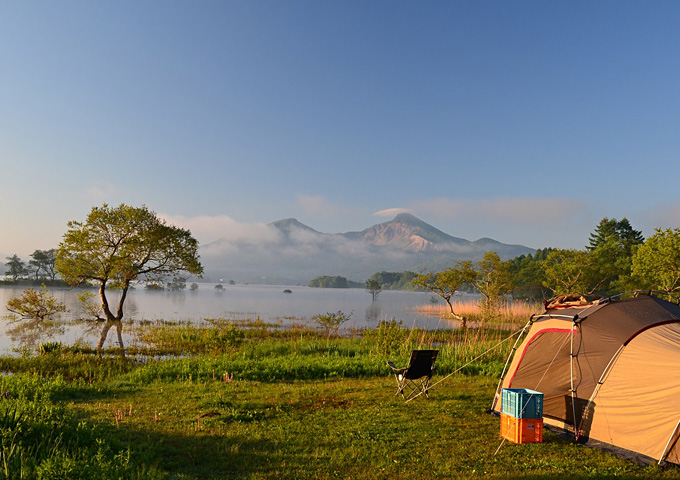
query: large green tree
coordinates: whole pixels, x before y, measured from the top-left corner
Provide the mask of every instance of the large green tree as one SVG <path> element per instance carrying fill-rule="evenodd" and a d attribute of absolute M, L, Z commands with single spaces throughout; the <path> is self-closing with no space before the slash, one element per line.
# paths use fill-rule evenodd
<path fill-rule="evenodd" d="M 411 282 L 417 286 L 432 292 L 441 297 L 446 303 L 449 309 L 451 316 L 462 322 L 462 327 L 467 328 L 467 320 L 465 317 L 455 313 L 451 300 L 456 291 L 460 290 L 463 285 L 467 283 L 473 283 L 476 277 L 476 273 L 474 269 L 471 261 L 460 261 L 454 266 L 440 272 L 434 272 L 430 273 L 426 272 L 418 274 Z"/>
<path fill-rule="evenodd" d="M 621 220 L 609 219 L 605 217 L 600 222 L 590 236 L 590 242 L 586 248 L 593 258 L 594 277 L 599 276 L 599 284 L 597 289 L 599 293 L 608 294 L 624 290 L 630 285 L 632 258 L 636 248 L 645 241 L 640 231 L 633 229 L 626 217 Z"/>
<path fill-rule="evenodd" d="M 98 285 L 102 316 L 96 317 L 103 325 L 97 348 L 100 353 L 111 327 L 116 327 L 118 342 L 124 355 L 122 333 L 125 301 L 132 282 L 139 280 L 160 280 L 182 271 L 201 276 L 203 270 L 198 254 L 198 243 L 188 230 L 169 225 L 146 207 L 134 207 L 123 204 L 115 208 L 105 204 L 101 207 L 93 207 L 85 221 L 71 221 L 56 254 L 56 270 L 68 284 L 94 283 Z M 122 290 L 116 309 L 111 307 L 107 292 L 111 288 Z"/>
<path fill-rule="evenodd" d="M 632 275 L 639 287 L 661 290 L 669 294 L 680 291 L 680 228 L 662 230 L 657 228 L 654 235 L 648 238 L 642 245 L 637 248 L 632 261 Z"/>
<path fill-rule="evenodd" d="M 587 249 L 592 251 L 603 245 L 609 241 L 614 240 L 619 244 L 626 255 L 632 256 L 634 247 L 643 243 L 645 239 L 640 231 L 633 229 L 628 219 L 624 217 L 621 221 L 604 217 L 596 227 L 593 233 L 591 233 Z"/>

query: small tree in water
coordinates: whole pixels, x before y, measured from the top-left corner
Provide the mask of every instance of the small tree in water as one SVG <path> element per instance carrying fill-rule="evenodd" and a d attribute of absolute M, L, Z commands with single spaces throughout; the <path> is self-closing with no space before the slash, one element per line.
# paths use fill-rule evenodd
<path fill-rule="evenodd" d="M 375 302 L 379 295 L 382 290 L 382 288 L 379 281 L 375 279 L 370 279 L 365 282 L 365 291 L 372 295 L 372 300 Z"/>
<path fill-rule="evenodd" d="M 13 314 L 19 316 L 20 325 L 6 331 L 13 340 L 20 339 L 25 342 L 30 343 L 34 342 L 40 337 L 59 332 L 60 328 L 56 326 L 52 318 L 67 310 L 65 304 L 49 293 L 48 288 L 44 285 L 39 289 L 27 288 L 19 296 L 11 298 L 7 303 L 6 308 Z"/>
<path fill-rule="evenodd" d="M 40 324 L 53 315 L 66 311 L 65 305 L 50 294 L 47 288 L 44 284 L 40 290 L 36 290 L 32 288 L 28 288 L 22 292 L 20 296 L 11 298 L 7 304 L 7 309 L 11 312 L 26 320 L 34 320 L 35 324 Z"/>
<path fill-rule="evenodd" d="M 93 207 L 85 222 L 71 221 L 57 251 L 56 270 L 66 282 L 72 285 L 93 282 L 98 285 L 103 325 L 97 348 L 100 354 L 111 327 L 116 327 L 118 343 L 124 356 L 122 333 L 125 300 L 131 283 L 138 280 L 156 280 L 185 271 L 199 276 L 204 272 L 197 252 L 198 243 L 188 230 L 168 225 L 145 206 L 137 208 L 122 204 L 114 209 L 105 204 L 101 207 Z M 111 307 L 107 294 L 107 289 L 121 289 L 121 295 L 115 310 Z"/>
<path fill-rule="evenodd" d="M 339 310 L 338 312 L 315 315 L 312 318 L 319 326 L 325 330 L 326 334 L 330 337 L 331 333 L 337 335 L 340 327 L 346 322 L 350 320 L 352 313 L 346 314 Z"/>

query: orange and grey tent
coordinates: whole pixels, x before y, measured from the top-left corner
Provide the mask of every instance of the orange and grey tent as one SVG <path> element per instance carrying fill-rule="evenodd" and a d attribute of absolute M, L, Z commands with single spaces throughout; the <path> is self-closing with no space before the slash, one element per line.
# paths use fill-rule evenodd
<path fill-rule="evenodd" d="M 527 388 L 544 393 L 543 415 L 545 424 L 569 432 L 577 440 L 611 451 L 640 463 L 663 462 L 680 463 L 680 305 L 649 295 L 638 295 L 631 298 L 616 297 L 596 300 L 590 298 L 569 296 L 547 304 L 544 312 L 533 316 L 518 339 L 506 364 L 492 407 L 493 412 L 501 412 L 501 388 Z"/>

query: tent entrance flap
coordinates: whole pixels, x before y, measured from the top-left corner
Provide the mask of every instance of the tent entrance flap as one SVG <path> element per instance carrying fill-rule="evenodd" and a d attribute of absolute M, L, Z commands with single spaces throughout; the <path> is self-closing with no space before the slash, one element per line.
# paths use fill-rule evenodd
<path fill-rule="evenodd" d="M 659 464 L 663 464 L 668 454 L 676 445 L 678 440 L 680 424 L 680 420 L 678 420 L 674 429 L 659 460 Z"/>

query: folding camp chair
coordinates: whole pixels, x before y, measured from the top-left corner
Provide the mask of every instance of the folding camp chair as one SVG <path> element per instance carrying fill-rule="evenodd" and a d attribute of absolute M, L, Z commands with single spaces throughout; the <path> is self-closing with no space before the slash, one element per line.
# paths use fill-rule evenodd
<path fill-rule="evenodd" d="M 436 359 L 438 354 L 438 350 L 416 350 L 412 351 L 408 366 L 401 368 L 397 368 L 390 360 L 386 364 L 391 368 L 396 380 L 398 388 L 395 395 L 401 394 L 404 400 L 408 400 L 422 393 L 429 399 L 428 391 Z"/>

